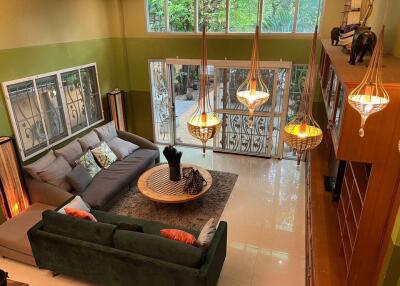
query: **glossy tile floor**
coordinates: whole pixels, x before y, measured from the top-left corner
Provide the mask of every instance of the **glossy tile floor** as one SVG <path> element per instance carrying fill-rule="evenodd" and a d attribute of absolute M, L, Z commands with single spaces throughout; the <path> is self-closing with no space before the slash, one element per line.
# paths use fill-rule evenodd
<path fill-rule="evenodd" d="M 184 153 L 182 162 L 194 163 L 210 169 L 235 173 L 239 174 L 239 178 L 223 213 L 221 219 L 228 222 L 228 248 L 227 255 L 218 286 L 298 286 L 305 285 L 305 166 L 296 167 L 296 161 L 284 160 L 276 160 L 208 152 L 203 159 L 199 149 L 179 147 Z M 53 278 L 49 271 L 41 270 L 6 259 L 0 258 L 0 268 L 4 269 L 9 272 L 10 278 L 28 283 L 32 286 L 38 286 L 49 285 L 53 286 L 70 285 L 92 285 L 61 275 Z"/>

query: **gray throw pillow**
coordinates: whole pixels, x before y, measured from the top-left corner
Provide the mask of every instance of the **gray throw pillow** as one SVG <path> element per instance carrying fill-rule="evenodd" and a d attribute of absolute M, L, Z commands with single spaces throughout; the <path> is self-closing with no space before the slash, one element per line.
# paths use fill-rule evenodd
<path fill-rule="evenodd" d="M 33 163 L 25 166 L 23 167 L 25 171 L 26 171 L 35 179 L 41 181 L 41 177 L 37 174 L 47 167 L 56 160 L 56 156 L 54 154 L 53 150 L 50 150 L 48 153 Z"/>
<path fill-rule="evenodd" d="M 38 174 L 42 181 L 46 182 L 53 185 L 63 189 L 67 191 L 71 191 L 71 185 L 67 182 L 66 178 L 67 174 L 71 172 L 72 169 L 68 162 L 63 158 L 65 157 L 60 156 L 52 163 L 40 172 Z"/>
<path fill-rule="evenodd" d="M 59 213 L 66 214 L 65 209 L 66 208 L 73 208 L 88 212 L 92 211 L 91 210 L 90 206 L 78 195 L 77 195 L 68 203 L 61 207 L 58 211 Z"/>
<path fill-rule="evenodd" d="M 82 193 L 91 182 L 92 178 L 89 172 L 86 168 L 79 164 L 67 175 L 67 180 L 74 190 L 79 193 Z"/>
<path fill-rule="evenodd" d="M 118 160 L 122 160 L 127 156 L 132 153 L 136 150 L 139 149 L 139 146 L 127 141 L 121 139 L 117 137 L 107 143 L 110 148 L 114 153 L 117 156 Z"/>
<path fill-rule="evenodd" d="M 76 139 L 65 146 L 59 149 L 55 150 L 55 154 L 58 158 L 58 156 L 63 156 L 68 162 L 71 166 L 75 166 L 75 161 L 81 156 L 83 152 L 82 148 L 80 144 Z"/>
<path fill-rule="evenodd" d="M 96 133 L 93 130 L 84 136 L 76 140 L 80 143 L 83 150 L 85 152 L 90 149 L 93 148 L 94 148 L 94 146 L 100 143 L 100 140 Z"/>
<path fill-rule="evenodd" d="M 196 241 L 196 245 L 201 247 L 206 248 L 210 245 L 216 232 L 216 223 L 214 222 L 214 218 L 211 218 L 204 226 L 201 231 Z"/>
<path fill-rule="evenodd" d="M 111 140 L 116 137 L 117 137 L 117 133 L 115 127 L 114 121 L 112 121 L 98 128 L 96 128 L 94 129 L 101 141 L 103 141 L 107 142 Z"/>

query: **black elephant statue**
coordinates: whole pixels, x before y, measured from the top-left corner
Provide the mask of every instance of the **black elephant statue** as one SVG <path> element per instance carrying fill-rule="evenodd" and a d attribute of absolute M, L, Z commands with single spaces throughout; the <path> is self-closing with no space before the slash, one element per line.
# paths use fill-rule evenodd
<path fill-rule="evenodd" d="M 359 27 L 356 31 L 353 38 L 350 58 L 349 62 L 351 65 L 355 65 L 358 56 L 358 62 L 363 62 L 363 57 L 365 56 L 366 52 L 368 52 L 372 55 L 374 49 L 377 41 L 377 38 L 375 33 L 371 31 L 371 28 L 363 28 Z"/>
<path fill-rule="evenodd" d="M 337 46 L 339 42 L 340 36 L 340 28 L 338 27 L 334 27 L 331 31 L 331 42 L 333 46 Z"/>

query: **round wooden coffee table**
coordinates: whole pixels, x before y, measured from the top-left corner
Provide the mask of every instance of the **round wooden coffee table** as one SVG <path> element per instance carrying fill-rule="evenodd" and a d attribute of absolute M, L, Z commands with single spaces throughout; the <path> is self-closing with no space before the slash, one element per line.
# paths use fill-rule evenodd
<path fill-rule="evenodd" d="M 169 180 L 169 168 L 168 164 L 163 164 L 151 168 L 141 175 L 138 181 L 138 189 L 145 197 L 155 202 L 171 204 L 182 203 L 195 200 L 205 194 L 210 188 L 212 184 L 212 178 L 210 173 L 206 170 L 197 166 L 189 164 L 181 164 L 181 168 L 191 167 L 199 171 L 207 183 L 203 188 L 201 192 L 195 195 L 191 195 L 184 192 L 183 189 L 185 182 L 184 178 L 177 182 Z"/>

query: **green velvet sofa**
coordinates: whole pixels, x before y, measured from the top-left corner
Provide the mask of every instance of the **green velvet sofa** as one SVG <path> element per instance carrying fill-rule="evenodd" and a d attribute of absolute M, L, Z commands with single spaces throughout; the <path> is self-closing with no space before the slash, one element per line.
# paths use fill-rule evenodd
<path fill-rule="evenodd" d="M 217 285 L 220 273 L 226 256 L 227 240 L 227 223 L 223 221 L 220 222 L 210 247 L 204 251 L 200 248 L 164 238 L 159 235 L 161 228 L 179 228 L 160 223 L 129 217 L 119 216 L 97 210 L 90 211 L 99 222 L 96 223 L 61 214 L 52 210 L 45 210 L 42 215 L 42 220 L 29 230 L 28 235 L 36 263 L 39 268 L 47 269 L 57 273 L 68 275 L 90 281 L 100 285 L 127 286 L 137 285 L 144 286 L 159 285 L 168 286 L 206 286 Z M 122 230 L 116 226 L 120 223 L 137 224 L 142 227 L 143 232 L 138 232 Z M 183 229 L 197 236 L 199 231 Z"/>

